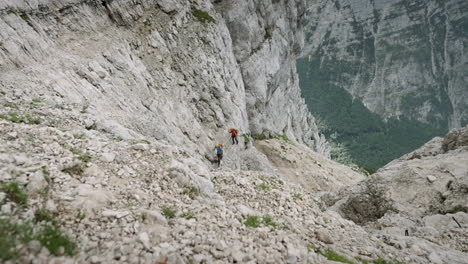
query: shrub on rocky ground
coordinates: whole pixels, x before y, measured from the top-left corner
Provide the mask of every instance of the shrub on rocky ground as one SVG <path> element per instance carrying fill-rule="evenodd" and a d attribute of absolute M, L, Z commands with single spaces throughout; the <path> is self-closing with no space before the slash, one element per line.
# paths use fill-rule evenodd
<path fill-rule="evenodd" d="M 28 197 L 26 193 L 22 190 L 17 182 L 11 182 L 5 185 L 2 188 L 8 196 L 9 199 L 21 205 L 26 205 L 28 201 Z"/>

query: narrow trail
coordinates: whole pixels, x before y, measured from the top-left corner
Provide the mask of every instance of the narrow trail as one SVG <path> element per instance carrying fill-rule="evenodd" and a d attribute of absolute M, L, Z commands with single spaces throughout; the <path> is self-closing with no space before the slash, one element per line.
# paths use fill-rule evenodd
<path fill-rule="evenodd" d="M 223 169 L 224 168 L 228 168 L 234 170 L 239 170 L 241 167 L 241 154 L 243 150 L 244 152 L 244 142 L 242 138 L 238 136 L 239 144 L 232 144 L 231 138 L 230 136 L 228 137 L 223 137 L 223 140 L 219 140 L 223 146 L 223 160 L 222 160 L 220 168 L 218 168 L 217 164 L 213 164 L 213 170 Z M 216 155 L 215 151 L 213 155 Z"/>

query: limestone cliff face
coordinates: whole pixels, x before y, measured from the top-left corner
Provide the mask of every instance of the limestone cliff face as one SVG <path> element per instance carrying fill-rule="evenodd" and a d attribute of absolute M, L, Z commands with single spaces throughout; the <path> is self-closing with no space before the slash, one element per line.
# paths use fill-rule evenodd
<path fill-rule="evenodd" d="M 299 54 L 303 46 L 303 17 L 305 13 L 305 4 L 302 0 L 288 1 L 250 1 L 224 1 L 219 7 L 225 19 L 233 41 L 235 56 L 240 66 L 245 88 L 247 109 L 251 128 L 254 133 L 272 132 L 272 134 L 284 134 L 289 137 L 296 138 L 322 152 L 327 152 L 328 146 L 323 138 L 317 138 L 315 120 L 308 111 L 298 88 L 298 77 L 296 73 L 295 59 Z"/>
<path fill-rule="evenodd" d="M 310 6 L 306 40 L 307 48 L 304 54 L 309 56 L 311 63 L 317 63 L 316 71 L 322 71 L 323 80 L 343 88 L 356 98 L 360 98 L 369 109 L 385 118 L 399 116 L 434 124 L 440 127 L 460 127 L 468 124 L 468 90 L 466 86 L 468 78 L 468 57 L 466 50 L 468 43 L 468 2 L 463 0 L 450 0 L 446 1 L 426 0 L 405 1 L 401 0 L 372 0 L 322 1 L 308 1 Z"/>
<path fill-rule="evenodd" d="M 243 132 L 285 134 L 290 138 L 308 145 L 321 153 L 328 154 L 327 143 L 319 135 L 313 119 L 301 98 L 293 62 L 302 47 L 301 23 L 304 7 L 303 2 L 253 4 L 253 2 L 232 5 L 225 1 L 182 1 L 170 0 L 104 1 L 82 0 L 44 1 L 1 1 L 0 6 L 0 87 L 5 87 L 7 97 L 13 100 L 26 96 L 38 96 L 54 102 L 59 107 L 80 104 L 90 117 L 85 122 L 124 138 L 148 136 L 173 144 L 188 146 L 202 156 L 210 150 L 214 143 L 226 140 L 228 127 L 237 127 Z M 205 10 L 197 15 L 194 10 Z"/>

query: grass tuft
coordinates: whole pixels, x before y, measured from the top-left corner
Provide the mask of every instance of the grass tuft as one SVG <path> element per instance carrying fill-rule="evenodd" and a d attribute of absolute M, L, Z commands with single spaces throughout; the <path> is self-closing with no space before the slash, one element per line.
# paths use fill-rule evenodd
<path fill-rule="evenodd" d="M 201 192 L 200 191 L 198 188 L 192 185 L 185 185 L 184 187 L 183 194 L 184 194 L 188 195 L 191 199 L 195 199 L 196 196 L 200 195 Z"/>
<path fill-rule="evenodd" d="M 43 221 L 52 223 L 53 225 L 57 225 L 59 224 L 55 218 L 50 214 L 50 212 L 45 209 L 38 209 L 35 211 L 34 218 L 35 222 L 43 222 Z"/>
<path fill-rule="evenodd" d="M 10 112 L 6 114 L 0 114 L 0 118 L 14 123 L 34 124 L 41 124 L 41 122 L 42 122 L 40 118 L 34 117 L 29 114 L 27 114 L 23 115 L 15 112 Z"/>
<path fill-rule="evenodd" d="M 5 262 L 10 260 L 13 263 L 18 263 L 20 260 L 22 245 L 26 245 L 31 241 L 35 240 L 39 241 L 42 247 L 46 247 L 50 253 L 56 256 L 64 255 L 73 256 L 76 252 L 77 244 L 61 231 L 57 221 L 44 210 L 37 210 L 35 216 L 48 223 L 40 225 L 38 219 L 35 223 L 27 221 L 29 222 L 17 223 L 19 221 L 4 217 L 0 219 L 0 262 Z"/>
<path fill-rule="evenodd" d="M 268 191 L 272 188 L 270 186 L 265 183 L 263 183 L 257 186 L 258 191 L 259 190 L 264 191 Z"/>
<path fill-rule="evenodd" d="M 293 199 L 298 200 L 303 200 L 303 199 L 301 195 L 302 194 L 296 193 L 293 195 Z"/>
<path fill-rule="evenodd" d="M 264 218 L 263 216 L 263 221 L 262 221 L 265 226 L 269 226 L 273 228 L 274 230 L 277 226 L 277 223 L 274 222 L 273 217 L 269 216 L 265 216 Z"/>
<path fill-rule="evenodd" d="M 328 259 L 329 260 L 337 262 L 345 263 L 349 264 L 353 264 L 353 262 L 345 257 L 340 255 L 332 250 L 331 249 L 327 249 L 324 251 L 317 251 L 317 253 L 322 255 Z"/>
<path fill-rule="evenodd" d="M 58 226 L 54 225 L 45 225 L 41 231 L 36 235 L 36 239 L 41 243 L 41 245 L 47 248 L 52 255 L 58 256 L 62 254 L 61 250 L 63 247 L 63 254 L 69 256 L 73 256 L 76 252 L 76 243 L 71 240 L 67 235 L 63 234 L 61 230 Z"/>
<path fill-rule="evenodd" d="M 289 139 L 286 135 L 280 134 L 273 137 L 276 139 L 278 139 L 283 141 L 287 143 L 291 142 L 290 141 Z"/>
<path fill-rule="evenodd" d="M 249 227 L 256 228 L 260 226 L 259 217 L 257 216 L 247 216 L 247 217 L 244 223 L 245 225 L 245 226 Z"/>
<path fill-rule="evenodd" d="M 166 218 L 170 219 L 175 218 L 176 214 L 176 210 L 170 207 L 163 207 L 162 209 L 162 213 Z"/>
<path fill-rule="evenodd" d="M 4 185 L 2 189 L 4 190 L 7 195 L 9 199 L 21 205 L 27 205 L 28 201 L 28 197 L 26 193 L 24 193 L 17 182 L 11 182 L 11 183 Z"/>
<path fill-rule="evenodd" d="M 191 219 L 197 219 L 195 214 L 192 212 L 185 212 L 187 213 L 183 213 L 179 216 L 182 217 L 188 220 Z"/>

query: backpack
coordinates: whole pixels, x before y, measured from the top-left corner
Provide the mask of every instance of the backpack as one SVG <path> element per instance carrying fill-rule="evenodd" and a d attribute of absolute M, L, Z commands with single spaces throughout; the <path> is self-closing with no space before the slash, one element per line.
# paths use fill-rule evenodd
<path fill-rule="evenodd" d="M 230 133 L 237 136 L 238 134 L 238 130 L 233 128 L 231 128 L 230 131 Z"/>
<path fill-rule="evenodd" d="M 221 146 L 217 146 L 216 149 L 218 155 L 222 155 L 223 154 L 223 150 Z"/>

